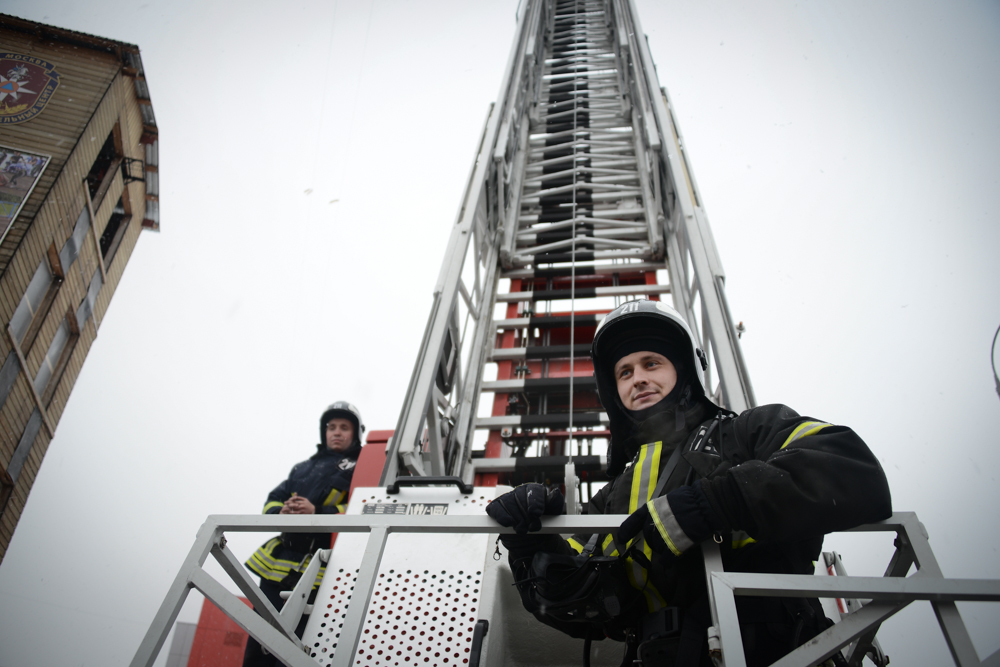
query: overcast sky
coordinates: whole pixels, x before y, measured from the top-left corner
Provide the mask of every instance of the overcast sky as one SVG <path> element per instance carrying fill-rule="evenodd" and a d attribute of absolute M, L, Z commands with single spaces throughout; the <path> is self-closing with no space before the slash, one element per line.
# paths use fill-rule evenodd
<path fill-rule="evenodd" d="M 313 450 L 321 409 L 338 398 L 358 404 L 370 429 L 394 428 L 431 302 L 432 290 L 490 101 L 495 100 L 513 36 L 516 2 L 326 2 L 162 3 L 2 0 L 1 12 L 140 45 L 160 133 L 162 234 L 142 234 L 58 428 L 0 571 L 0 667 L 124 664 L 130 660 L 206 514 L 259 512 L 268 491 Z M 732 314 L 745 323 L 744 350 L 759 404 L 781 401 L 812 417 L 852 426 L 879 456 L 891 482 L 895 510 L 918 512 L 947 576 L 1000 578 L 999 401 L 990 367 L 990 343 L 1000 320 L 1000 168 L 1000 4 L 993 2 L 685 2 L 637 2 L 662 84 L 669 90 L 725 268 Z M 928 604 L 918 603 L 885 624 L 878 637 L 895 664 L 942 664 L 949 658 Z M 842 551 L 851 574 L 881 575 L 892 552 L 888 538 L 832 536 L 826 546 Z M 1000 605 L 961 605 L 981 657 L 1000 648 Z M 244 558 L 267 536 L 233 535 L 229 545 Z M 196 621 L 200 601 L 193 595 L 180 620 Z"/>

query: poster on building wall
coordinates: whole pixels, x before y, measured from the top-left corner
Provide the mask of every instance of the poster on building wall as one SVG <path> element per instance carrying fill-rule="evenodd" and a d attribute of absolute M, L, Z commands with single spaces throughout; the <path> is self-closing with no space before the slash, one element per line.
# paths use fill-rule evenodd
<path fill-rule="evenodd" d="M 22 54 L 7 52 L 0 52 L 0 125 L 24 123 L 40 114 L 52 97 L 60 83 L 60 74 L 50 62 Z"/>
<path fill-rule="evenodd" d="M 0 145 L 0 242 L 6 235 L 8 230 L 36 185 L 52 157 L 11 148 Z"/>

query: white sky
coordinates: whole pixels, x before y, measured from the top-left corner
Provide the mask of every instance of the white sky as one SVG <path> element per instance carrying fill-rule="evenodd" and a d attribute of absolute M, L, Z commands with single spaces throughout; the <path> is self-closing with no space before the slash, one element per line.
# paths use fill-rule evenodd
<path fill-rule="evenodd" d="M 267 493 L 316 443 L 319 412 L 332 400 L 349 399 L 360 407 L 370 428 L 394 428 L 430 304 L 431 293 L 489 103 L 495 99 L 513 34 L 515 2 L 328 2 L 160 3 L 3 0 L 0 12 L 140 44 L 160 130 L 162 234 L 143 234 L 76 386 L 0 571 L 0 667 L 127 664 L 207 513 L 258 513 Z M 1000 578 L 998 491 L 1000 405 L 989 364 L 990 342 L 1000 320 L 999 192 L 1000 6 L 995 2 L 659 2 L 637 3 L 662 83 L 670 91 L 727 274 L 731 311 L 747 325 L 744 349 L 759 403 L 785 402 L 804 414 L 854 427 L 883 461 L 898 509 L 918 512 L 947 576 Z M 895 664 L 943 664 L 948 655 L 928 604 L 922 602 L 886 623 L 878 638 Z M 826 545 L 842 551 L 851 574 L 881 575 L 892 551 L 886 541 L 833 536 Z M 1000 605 L 961 605 L 981 657 L 999 648 Z M 229 545 L 245 557 L 265 536 L 233 536 Z M 196 621 L 200 600 L 187 605 L 180 620 Z"/>

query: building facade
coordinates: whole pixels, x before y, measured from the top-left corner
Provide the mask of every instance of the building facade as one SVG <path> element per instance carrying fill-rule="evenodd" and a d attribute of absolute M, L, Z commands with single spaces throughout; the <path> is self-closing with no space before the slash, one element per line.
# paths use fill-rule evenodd
<path fill-rule="evenodd" d="M 0 325 L 0 515 L 0 563 L 4 555 L 42 461 L 80 371 L 142 229 L 159 229 L 158 178 L 158 133 L 138 47 L 0 14 Z"/>

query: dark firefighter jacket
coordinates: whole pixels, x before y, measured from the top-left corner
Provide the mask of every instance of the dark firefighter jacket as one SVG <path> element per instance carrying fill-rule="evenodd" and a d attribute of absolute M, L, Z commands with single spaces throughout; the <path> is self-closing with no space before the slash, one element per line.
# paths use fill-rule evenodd
<path fill-rule="evenodd" d="M 263 509 L 263 514 L 278 514 L 286 500 L 295 495 L 307 498 L 315 507 L 318 514 L 336 514 L 345 510 L 355 465 L 361 450 L 360 444 L 356 443 L 344 452 L 334 452 L 324 445 L 317 445 L 317 452 L 308 459 L 295 465 L 285 480 L 270 492 Z M 321 548 L 329 548 L 330 533 L 289 533 L 270 539 L 257 550 L 246 563 L 247 567 L 264 579 L 280 582 L 292 573 L 294 578 L 307 567 L 310 554 Z"/>
<path fill-rule="evenodd" d="M 723 419 L 698 453 L 684 453 L 662 493 L 699 480 L 722 540 L 722 558 L 727 571 L 813 574 L 825 534 L 888 518 L 892 510 L 887 480 L 875 456 L 851 429 L 800 416 L 785 405 L 766 405 L 739 414 L 722 413 Z M 647 545 L 639 544 L 652 565 L 649 571 L 631 558 L 626 561 L 627 578 L 634 592 L 631 607 L 622 612 L 628 626 L 641 615 L 669 606 L 707 611 L 703 561 L 697 545 L 676 558 L 653 552 Z M 650 500 L 670 453 L 678 446 L 690 446 L 692 428 L 675 435 L 666 427 L 659 437 L 643 432 L 630 466 L 592 497 L 588 513 L 630 514 Z M 757 632 L 781 633 L 794 623 L 795 611 L 776 599 L 736 597 L 745 643 Z M 534 547 L 567 555 L 581 552 L 591 535 L 577 535 L 567 541 L 549 535 Z M 687 424 L 698 425 L 718 410 L 702 402 L 689 411 Z M 618 546 L 609 535 L 600 535 L 597 552 L 618 556 Z M 706 632 L 699 627 L 697 634 L 703 642 Z M 748 658 L 753 664 L 752 645 L 748 645 Z M 698 622 L 708 625 L 704 612 Z M 695 622 L 686 614 L 682 623 Z M 512 567 L 518 555 L 511 551 Z"/>

